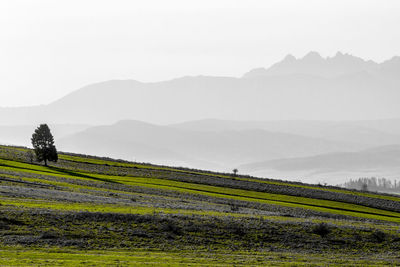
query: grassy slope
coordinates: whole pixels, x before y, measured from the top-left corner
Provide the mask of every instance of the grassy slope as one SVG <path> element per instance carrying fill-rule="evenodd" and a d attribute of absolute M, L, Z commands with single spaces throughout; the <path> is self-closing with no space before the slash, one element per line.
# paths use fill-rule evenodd
<path fill-rule="evenodd" d="M 0 242 L 4 246 L 0 252 L 1 258 L 10 264 L 27 263 L 53 265 L 59 263 L 74 265 L 88 263 L 122 261 L 122 264 L 138 264 L 143 261 L 187 264 L 191 263 L 260 264 L 264 261 L 273 262 L 277 265 L 285 263 L 284 259 L 290 255 L 291 260 L 300 263 L 313 259 L 317 262 L 322 259 L 314 253 L 330 253 L 324 259 L 332 264 L 345 262 L 335 261 L 335 253 L 356 252 L 358 256 L 349 257 L 347 264 L 359 261 L 390 264 L 399 259 L 390 254 L 400 247 L 400 234 L 397 227 L 400 222 L 400 197 L 280 181 L 268 180 L 201 171 L 133 163 L 83 156 L 61 154 L 59 162 L 48 167 L 29 163 L 27 149 L 0 146 Z M 96 255 L 95 249 L 114 250 L 84 259 L 80 253 L 58 253 L 60 248 L 76 248 L 89 250 Z M 329 232 L 326 237 L 316 230 L 320 222 L 328 223 Z M 41 247 L 54 247 L 54 253 L 46 254 Z M 136 249 L 134 254 L 126 252 L 125 248 Z M 206 251 L 200 257 L 192 251 Z M 302 257 L 298 250 L 309 257 Z M 44 262 L 46 256 L 50 263 Z M 22 253 L 15 253 L 17 248 Z"/>

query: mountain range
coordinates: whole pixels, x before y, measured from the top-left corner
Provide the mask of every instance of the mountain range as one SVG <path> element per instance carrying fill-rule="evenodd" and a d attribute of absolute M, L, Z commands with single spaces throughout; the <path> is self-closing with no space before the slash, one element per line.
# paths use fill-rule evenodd
<path fill-rule="evenodd" d="M 269 69 L 261 68 L 254 69 L 244 75 L 243 77 L 248 78 L 264 76 L 299 74 L 309 75 L 332 78 L 357 74 L 379 76 L 383 78 L 399 79 L 400 57 L 396 56 L 379 64 L 371 60 L 367 61 L 361 58 L 339 52 L 333 57 L 323 58 L 316 52 L 310 52 L 302 58 L 298 59 L 289 54 L 281 61 L 273 65 Z"/>
<path fill-rule="evenodd" d="M 295 119 L 318 120 L 365 120 L 400 117 L 400 109 L 397 102 L 400 97 L 400 58 L 396 57 L 379 64 L 346 54 L 339 53 L 331 58 L 322 58 L 318 53 L 312 52 L 299 59 L 289 56 L 267 69 L 256 69 L 244 74 L 242 78 L 204 76 L 184 77 L 162 82 L 144 83 L 132 80 L 112 80 L 89 85 L 75 91 L 56 101 L 46 105 L 26 107 L 0 108 L 0 125 L 29 125 L 44 121 L 55 124 L 85 124 L 98 125 L 111 124 L 123 119 L 139 120 L 159 124 L 167 124 L 207 118 L 215 118 L 227 120 L 278 120 Z"/>
<path fill-rule="evenodd" d="M 198 168 L 205 168 L 224 171 L 229 171 L 240 164 L 268 159 L 286 158 L 313 155 L 322 153 L 342 151 L 355 151 L 365 146 L 348 142 L 341 142 L 287 133 L 269 131 L 264 129 L 245 129 L 241 130 L 203 131 L 183 129 L 176 125 L 162 126 L 136 121 L 121 121 L 113 125 L 92 127 L 60 139 L 57 144 L 61 150 L 82 153 L 116 157 L 145 162 L 180 165 Z"/>
<path fill-rule="evenodd" d="M 400 96 L 400 58 L 396 57 L 381 63 L 377 63 L 339 52 L 333 57 L 324 58 L 314 51 L 301 58 L 296 58 L 290 55 L 268 68 L 253 69 L 239 78 L 230 77 L 188 76 L 161 82 L 145 83 L 132 80 L 113 80 L 88 85 L 73 92 L 58 100 L 46 105 L 26 107 L 0 108 L 0 143 L 23 145 L 29 145 L 30 136 L 37 124 L 45 122 L 49 124 L 56 138 L 56 144 L 59 150 L 146 162 L 227 171 L 238 168 L 242 173 L 293 180 L 298 178 L 308 182 L 324 181 L 331 183 L 340 179 L 384 175 L 391 178 L 399 177 L 400 171 L 396 164 L 400 141 L 400 110 L 398 100 Z"/>

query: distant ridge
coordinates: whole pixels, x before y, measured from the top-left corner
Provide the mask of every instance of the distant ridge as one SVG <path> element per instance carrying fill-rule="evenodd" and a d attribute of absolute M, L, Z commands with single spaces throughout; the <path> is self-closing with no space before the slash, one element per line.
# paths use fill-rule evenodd
<path fill-rule="evenodd" d="M 354 151 L 361 146 L 348 142 L 334 141 L 318 138 L 253 128 L 253 129 L 214 131 L 201 131 L 181 128 L 176 126 L 161 126 L 138 121 L 124 120 L 111 125 L 93 127 L 74 133 L 59 140 L 58 145 L 61 150 L 105 156 L 110 156 L 127 159 L 137 159 L 150 162 L 183 164 L 185 166 L 197 166 L 223 170 L 244 162 L 249 162 L 284 157 L 303 156 L 336 151 Z"/>
<path fill-rule="evenodd" d="M 145 121 L 160 124 L 164 124 L 208 118 L 215 118 L 227 120 L 281 120 L 294 119 L 317 120 L 368 120 L 400 117 L 400 110 L 398 102 L 400 98 L 400 57 L 395 57 L 380 64 L 347 54 L 338 52 L 333 58 L 323 58 L 316 52 L 311 52 L 299 59 L 291 55 L 286 56 L 283 60 L 266 69 L 261 68 L 250 71 L 241 78 L 204 76 L 188 76 L 166 81 L 151 83 L 144 83 L 133 80 L 112 80 L 91 84 L 75 91 L 56 101 L 47 105 L 11 108 L 0 108 L 0 125 L 33 125 L 44 121 L 55 124 L 89 124 L 93 125 L 110 124 L 124 119 Z"/>
<path fill-rule="evenodd" d="M 350 54 L 345 54 L 341 52 L 337 52 L 335 56 L 325 58 L 321 57 L 319 53 L 311 51 L 302 58 L 296 59 L 293 55 L 289 54 L 281 61 L 272 65 L 270 68 L 256 68 L 244 74 L 243 77 L 246 78 L 273 75 L 307 74 L 331 78 L 342 75 L 354 74 L 360 72 L 366 72 L 377 75 L 387 75 L 396 78 L 399 73 L 400 63 L 399 57 L 395 57 L 379 64 L 371 60 L 365 60 L 359 57 L 354 56 Z"/>

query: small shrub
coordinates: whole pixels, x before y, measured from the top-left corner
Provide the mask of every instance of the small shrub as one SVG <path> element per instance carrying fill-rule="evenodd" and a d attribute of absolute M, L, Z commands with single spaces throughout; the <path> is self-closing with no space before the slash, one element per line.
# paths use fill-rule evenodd
<path fill-rule="evenodd" d="M 322 223 L 317 224 L 319 225 L 314 226 L 313 231 L 313 233 L 322 236 L 320 237 L 324 237 L 328 235 L 331 231 L 328 226 L 327 224 L 322 222 Z"/>
<path fill-rule="evenodd" d="M 386 237 L 386 233 L 380 230 L 374 230 L 376 231 L 372 232 L 371 236 L 374 241 L 378 243 L 383 243 L 381 242 L 385 241 Z"/>
<path fill-rule="evenodd" d="M 173 234 L 177 235 L 181 235 L 182 233 L 182 228 L 175 223 L 176 222 L 170 221 L 168 221 L 163 224 L 161 229 L 165 232 L 173 233 Z"/>

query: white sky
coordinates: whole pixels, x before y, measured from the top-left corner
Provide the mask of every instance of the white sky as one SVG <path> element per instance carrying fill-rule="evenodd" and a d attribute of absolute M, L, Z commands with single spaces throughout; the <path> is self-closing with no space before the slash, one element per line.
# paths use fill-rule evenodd
<path fill-rule="evenodd" d="M 88 0 L 25 0 L 0 0 L 0 106 L 16 106 L 48 103 L 89 83 L 112 79 L 133 79 L 141 81 L 159 81 L 189 75 L 240 76 L 254 67 L 267 67 L 280 60 L 288 53 L 301 57 L 311 50 L 320 52 L 324 56 L 333 56 L 338 50 L 380 62 L 400 53 L 400 0 L 378 0 L 374 1 L 362 0 L 291 0 L 261 1 L 209 0 L 156 1 Z"/>

